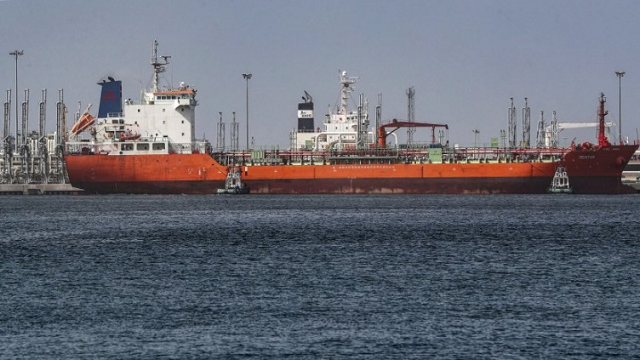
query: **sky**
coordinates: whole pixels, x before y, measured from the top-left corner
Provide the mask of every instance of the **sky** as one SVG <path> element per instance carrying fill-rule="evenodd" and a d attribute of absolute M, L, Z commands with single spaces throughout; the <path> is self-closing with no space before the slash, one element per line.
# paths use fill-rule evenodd
<path fill-rule="evenodd" d="M 640 1 L 568 0 L 504 1 L 460 0 L 438 1 L 278 0 L 153 0 L 100 1 L 68 0 L 0 0 L 0 45 L 6 56 L 0 56 L 0 88 L 15 89 L 15 58 L 8 54 L 15 50 L 25 50 L 18 60 L 18 94 L 21 103 L 25 87 L 30 89 L 29 129 L 36 130 L 41 89 L 47 89 L 47 130 L 55 129 L 55 105 L 61 88 L 70 114 L 93 103 L 92 114 L 97 114 L 100 87 L 95 84 L 110 75 L 123 82 L 123 96 L 139 100 L 141 90 L 150 86 L 151 75 L 150 56 L 152 41 L 159 41 L 158 55 L 171 55 L 163 83 L 176 86 L 182 81 L 197 88 L 196 130 L 198 138 L 205 137 L 215 144 L 219 111 L 228 125 L 233 111 L 240 126 L 240 144 L 243 148 L 246 136 L 246 85 L 242 73 L 254 74 L 249 82 L 249 129 L 257 147 L 289 147 L 289 132 L 297 126 L 297 105 L 306 90 L 314 98 L 316 127 L 321 126 L 326 111 L 339 105 L 339 70 L 359 78 L 350 105 L 354 109 L 360 93 L 367 97 L 372 120 L 378 94 L 382 97 L 382 120 L 407 118 L 407 88 L 415 88 L 415 122 L 448 123 L 450 143 L 473 146 L 477 129 L 478 144 L 487 144 L 508 126 L 507 110 L 512 96 L 518 112 L 517 134 L 521 140 L 521 110 L 525 96 L 531 109 L 531 141 L 542 110 L 548 123 L 554 110 L 559 122 L 596 122 L 599 93 L 604 92 L 615 135 L 621 113 L 623 138 L 637 139 L 640 110 L 640 41 Z M 563 130 L 564 141 L 596 141 L 595 129 Z M 626 71 L 621 81 L 622 104 L 619 112 L 619 80 L 614 71 Z M 414 136 L 415 141 L 427 141 L 430 134 L 420 129 Z M 12 130 L 16 112 L 12 109 Z"/>

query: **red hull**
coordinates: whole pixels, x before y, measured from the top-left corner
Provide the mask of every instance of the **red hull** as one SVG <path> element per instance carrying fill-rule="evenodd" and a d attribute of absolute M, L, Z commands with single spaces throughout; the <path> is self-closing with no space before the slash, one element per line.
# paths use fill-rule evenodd
<path fill-rule="evenodd" d="M 264 180 L 246 181 L 251 193 L 256 194 L 545 194 L 553 176 L 530 178 L 477 178 L 405 179 L 354 179 L 278 180 Z M 107 194 L 121 193 L 130 194 L 214 194 L 218 188 L 224 187 L 224 181 L 204 180 L 206 181 L 149 181 L 127 182 L 73 182 L 72 185 L 92 193 Z M 633 188 L 622 184 L 617 177 L 580 177 L 571 179 L 575 194 L 628 194 L 637 192 Z"/>
<path fill-rule="evenodd" d="M 283 165 L 258 165 L 242 167 L 242 180 L 249 186 L 251 193 L 270 194 L 331 194 L 354 193 L 395 194 L 534 194 L 545 193 L 550 185 L 558 163 L 544 162 L 513 162 L 509 163 L 396 164 Z M 67 169 L 72 185 L 94 193 L 187 194 L 211 194 L 224 186 L 227 168 L 219 164 L 208 154 L 177 155 L 66 155 Z M 633 146 L 614 146 L 593 151 L 574 151 L 566 154 L 562 162 L 570 178 L 574 193 L 591 194 L 618 194 L 636 192 L 633 188 L 622 184 L 620 178 L 625 164 L 637 148 Z"/>

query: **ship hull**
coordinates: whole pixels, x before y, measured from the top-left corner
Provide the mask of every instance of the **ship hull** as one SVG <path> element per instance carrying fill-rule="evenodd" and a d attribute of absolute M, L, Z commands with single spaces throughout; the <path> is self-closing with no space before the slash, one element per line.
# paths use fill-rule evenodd
<path fill-rule="evenodd" d="M 103 181 L 81 182 L 73 182 L 79 188 L 85 190 L 85 192 L 99 194 L 188 194 L 192 195 L 201 194 L 212 194 L 216 193 L 217 189 L 224 187 L 224 181 L 213 181 L 209 180 L 201 181 L 172 180 L 170 181 L 135 181 L 113 182 Z"/>
<path fill-rule="evenodd" d="M 412 179 L 355 179 L 261 180 L 245 181 L 252 194 L 545 194 L 552 180 L 552 176 L 531 178 L 464 178 Z M 75 181 L 71 184 L 90 193 L 103 194 L 215 194 L 217 190 L 224 187 L 224 180 L 189 181 L 185 180 L 157 181 L 141 181 L 120 182 L 100 181 Z M 579 177 L 572 179 L 573 194 L 627 194 L 637 192 L 632 187 L 622 184 L 618 177 Z"/>
<path fill-rule="evenodd" d="M 86 155 L 77 154 L 64 156 L 70 182 L 80 188 L 90 193 L 111 194 L 117 193 L 132 194 L 207 194 L 216 193 L 218 188 L 223 187 L 227 169 L 216 162 L 208 154 L 171 154 L 149 155 Z"/>
<path fill-rule="evenodd" d="M 513 162 L 426 164 L 384 164 L 270 165 L 241 166 L 242 178 L 253 194 L 541 194 L 546 193 L 559 162 Z M 224 187 L 227 169 L 207 154 L 136 155 L 130 156 L 106 155 L 67 155 L 66 160 L 68 174 L 72 185 L 93 193 L 168 194 L 215 194 L 219 188 Z M 573 151 L 566 154 L 562 161 L 567 170 L 575 194 L 619 194 L 636 192 L 633 188 L 622 184 L 621 175 L 624 166 L 638 146 L 618 146 L 589 152 Z"/>
<path fill-rule="evenodd" d="M 546 194 L 553 177 L 523 178 L 467 178 L 395 179 L 391 180 L 375 179 L 330 179 L 308 180 L 246 181 L 252 194 L 258 194 Z M 637 192 L 632 188 L 622 184 L 619 179 L 606 177 L 592 178 L 576 178 L 573 194 L 627 194 Z"/>

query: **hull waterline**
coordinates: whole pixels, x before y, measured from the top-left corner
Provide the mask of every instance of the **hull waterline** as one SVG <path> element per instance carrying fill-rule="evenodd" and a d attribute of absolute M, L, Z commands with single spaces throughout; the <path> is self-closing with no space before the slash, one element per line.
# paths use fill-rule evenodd
<path fill-rule="evenodd" d="M 402 164 L 269 165 L 249 165 L 239 166 L 243 180 L 248 186 L 252 194 L 545 194 L 553 178 L 558 162 L 497 162 L 490 163 Z M 96 193 L 165 194 L 212 194 L 223 187 L 228 169 L 207 154 L 114 156 L 104 155 L 68 155 L 66 159 L 71 182 L 74 186 Z M 610 149 L 587 152 L 577 151 L 566 153 L 563 162 L 571 179 L 571 184 L 576 194 L 623 194 L 635 192 L 633 188 L 622 184 L 620 175 L 624 167 L 624 160 L 632 155 L 637 146 L 617 146 Z"/>

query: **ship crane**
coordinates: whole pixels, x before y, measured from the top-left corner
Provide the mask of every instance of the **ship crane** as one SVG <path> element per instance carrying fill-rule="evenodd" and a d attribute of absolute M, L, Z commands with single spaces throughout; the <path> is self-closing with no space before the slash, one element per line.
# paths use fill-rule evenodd
<path fill-rule="evenodd" d="M 546 127 L 545 130 L 545 147 L 557 147 L 552 145 L 553 144 L 557 145 L 559 141 L 559 133 L 566 129 L 595 128 L 599 126 L 599 122 L 557 122 L 555 125 L 555 130 L 553 124 Z M 604 124 L 605 127 L 608 128 L 614 125 L 610 122 Z"/>
<path fill-rule="evenodd" d="M 598 116 L 598 122 L 584 122 L 564 123 L 560 123 L 555 120 L 555 110 L 553 113 L 553 119 L 550 126 L 545 128 L 545 146 L 554 148 L 557 147 L 559 139 L 559 134 L 562 130 L 567 129 L 598 127 L 598 147 L 607 147 L 611 146 L 610 142 L 605 134 L 605 130 L 613 125 L 611 122 L 605 122 L 605 116 L 609 113 L 605 108 L 606 98 L 602 92 L 599 99 Z"/>
<path fill-rule="evenodd" d="M 391 122 L 381 125 L 378 129 L 378 147 L 386 147 L 386 140 L 387 136 L 393 133 L 400 128 L 415 127 L 430 127 L 432 135 L 432 143 L 436 143 L 435 132 L 435 127 L 443 127 L 448 130 L 448 124 L 440 124 L 426 123 L 416 122 L 400 121 L 394 118 Z M 387 132 L 387 128 L 393 128 L 393 130 Z"/>

